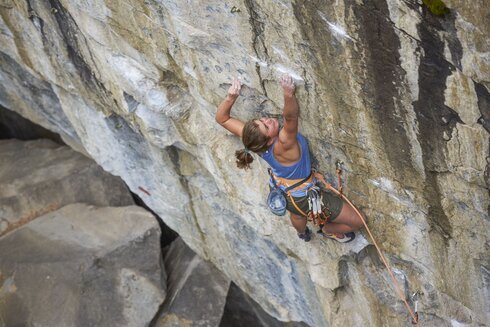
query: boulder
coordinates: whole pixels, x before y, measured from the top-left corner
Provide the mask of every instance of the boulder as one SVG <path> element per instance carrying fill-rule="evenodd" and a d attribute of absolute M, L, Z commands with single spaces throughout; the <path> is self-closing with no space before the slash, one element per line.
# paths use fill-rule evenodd
<path fill-rule="evenodd" d="M 160 229 L 155 217 L 137 206 L 119 207 L 97 207 L 84 204 L 71 204 L 42 216 L 0 238 L 0 320 L 7 326 L 148 326 L 156 313 L 165 296 L 165 275 L 162 265 L 160 245 Z"/>
<path fill-rule="evenodd" d="M 185 326 L 206 327 L 219 326 L 222 317 L 230 282 L 228 278 L 210 263 L 202 259 L 185 244 L 181 238 L 177 238 L 172 244 L 165 249 L 164 260 L 165 269 L 168 275 L 167 284 L 167 296 L 158 317 L 155 321 L 155 327 L 178 327 Z"/>
<path fill-rule="evenodd" d="M 0 202 L 0 235 L 12 230 L 43 214 L 56 210 L 70 203 L 84 203 L 101 206 L 125 206 L 134 204 L 131 194 L 122 180 L 106 172 L 92 160 L 66 146 L 44 139 L 29 141 L 23 141 L 12 139 L 0 140 Z"/>

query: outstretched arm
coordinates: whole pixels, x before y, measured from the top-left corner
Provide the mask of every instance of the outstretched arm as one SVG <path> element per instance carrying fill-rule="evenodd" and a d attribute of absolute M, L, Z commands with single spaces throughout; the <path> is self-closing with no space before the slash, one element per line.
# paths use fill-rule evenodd
<path fill-rule="evenodd" d="M 284 95 L 284 108 L 283 112 L 284 122 L 284 126 L 281 130 L 279 134 L 279 140 L 285 150 L 291 149 L 293 147 L 297 144 L 296 136 L 298 132 L 299 106 L 295 94 L 295 85 L 293 80 L 290 75 L 286 75 L 281 78 L 281 85 L 283 89 Z"/>
<path fill-rule="evenodd" d="M 232 83 L 231 87 L 228 89 L 228 93 L 225 99 L 221 103 L 218 107 L 215 117 L 216 121 L 217 122 L 226 129 L 236 135 L 241 137 L 244 125 L 243 122 L 230 116 L 231 109 L 234 104 L 240 93 L 241 85 L 240 81 L 236 77 Z"/>

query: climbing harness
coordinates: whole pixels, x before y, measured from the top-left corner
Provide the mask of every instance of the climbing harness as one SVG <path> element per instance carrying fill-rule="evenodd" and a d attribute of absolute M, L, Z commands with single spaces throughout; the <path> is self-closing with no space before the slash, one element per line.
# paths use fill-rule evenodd
<path fill-rule="evenodd" d="M 327 183 L 326 187 L 338 195 L 350 205 L 354 210 L 361 220 L 373 243 L 392 280 L 399 297 L 403 301 L 405 306 L 409 312 L 412 318 L 412 324 L 419 327 L 419 322 L 417 309 L 418 301 L 418 296 L 423 294 L 417 291 L 412 297 L 412 300 L 415 300 L 415 310 L 413 311 L 407 301 L 402 291 L 400 286 L 393 273 L 391 267 L 388 263 L 385 257 L 381 251 L 368 226 L 365 220 L 361 214 L 358 210 L 352 203 L 342 192 L 341 175 L 342 171 L 341 166 L 342 162 L 338 161 L 336 165 L 337 167 L 336 171 L 338 176 L 339 184 L 339 190 L 336 189 L 331 185 Z"/>
<path fill-rule="evenodd" d="M 288 196 L 292 204 L 301 215 L 306 217 L 316 225 L 322 226 L 328 219 L 331 215 L 330 211 L 323 203 L 323 198 L 321 188 L 315 184 L 318 182 L 313 178 L 313 174 L 316 172 L 313 168 L 309 177 L 302 180 L 290 180 L 280 177 L 274 175 L 270 169 L 269 171 L 273 184 L 277 186 L 282 185 L 287 188 L 282 192 Z M 306 194 L 306 199 L 308 202 L 308 209 L 306 213 L 300 208 L 292 194 L 292 192 L 302 189 Z M 269 199 L 272 195 L 272 192 L 277 193 L 278 191 L 271 190 L 268 199 L 268 204 L 272 202 Z M 284 213 L 283 212 L 281 207 L 280 213 Z M 273 212 L 274 212 L 270 205 L 269 206 Z M 275 193 L 274 196 L 278 197 Z M 282 215 L 284 214 L 277 214 Z"/>
<path fill-rule="evenodd" d="M 279 177 L 275 177 L 270 168 L 269 167 L 268 171 L 272 181 L 273 187 L 272 187 L 268 196 L 267 201 L 268 206 L 272 213 L 276 215 L 281 216 L 285 215 L 286 211 L 287 204 L 286 195 L 291 197 L 290 192 L 308 182 L 312 178 L 311 174 L 304 179 L 297 181 L 292 185 L 287 187 L 283 191 L 279 186 L 280 184 L 284 184 L 285 179 Z M 279 183 L 276 181 L 278 179 Z"/>

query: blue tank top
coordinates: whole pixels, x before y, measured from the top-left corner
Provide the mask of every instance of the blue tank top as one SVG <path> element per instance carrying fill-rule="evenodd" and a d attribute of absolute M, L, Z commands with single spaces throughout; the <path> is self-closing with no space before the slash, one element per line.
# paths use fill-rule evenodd
<path fill-rule="evenodd" d="M 268 150 L 260 155 L 270 166 L 274 174 L 274 175 L 287 179 L 303 179 L 307 177 L 311 174 L 311 160 L 310 156 L 309 147 L 306 138 L 301 134 L 297 132 L 297 138 L 300 148 L 301 156 L 299 160 L 295 163 L 293 165 L 285 166 L 279 163 L 275 158 L 273 154 L 273 150 L 276 142 L 271 145 Z M 299 190 L 291 193 L 294 196 L 305 196 L 305 191 Z"/>

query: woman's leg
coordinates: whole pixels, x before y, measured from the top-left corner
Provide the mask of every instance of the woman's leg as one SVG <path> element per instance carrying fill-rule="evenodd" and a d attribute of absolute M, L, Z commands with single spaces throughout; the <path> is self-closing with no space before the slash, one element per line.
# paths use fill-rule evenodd
<path fill-rule="evenodd" d="M 331 234 L 335 234 L 346 233 L 359 230 L 363 225 L 361 219 L 354 210 L 348 203 L 344 202 L 340 213 L 334 221 L 330 223 L 325 224 L 322 230 L 324 233 Z M 363 213 L 363 219 L 366 219 Z"/>
<path fill-rule="evenodd" d="M 307 225 L 307 219 L 306 217 L 290 213 L 290 219 L 293 226 L 297 231 L 298 235 L 298 237 L 308 243 L 311 239 L 311 232 L 306 225 Z"/>
<path fill-rule="evenodd" d="M 293 226 L 297 231 L 300 235 L 301 234 L 305 233 L 306 229 L 307 221 L 306 217 L 294 214 L 291 211 L 290 213 L 290 219 Z"/>

